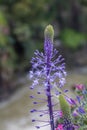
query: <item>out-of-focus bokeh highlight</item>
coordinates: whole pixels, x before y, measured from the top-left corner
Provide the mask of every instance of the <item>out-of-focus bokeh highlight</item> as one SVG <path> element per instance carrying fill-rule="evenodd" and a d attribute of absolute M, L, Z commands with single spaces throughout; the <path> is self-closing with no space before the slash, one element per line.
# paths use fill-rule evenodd
<path fill-rule="evenodd" d="M 29 91 L 30 82 L 28 78 L 28 74 L 31 67 L 30 60 L 33 54 L 36 49 L 43 51 L 44 35 L 44 29 L 48 24 L 52 24 L 54 28 L 55 32 L 54 46 L 59 50 L 60 54 L 62 54 L 65 59 L 66 65 L 66 70 L 68 71 L 67 82 L 66 86 L 69 88 L 75 84 L 80 83 L 87 84 L 87 0 L 31 0 L 0 0 L 0 130 L 31 130 L 29 129 L 36 130 L 31 122 L 31 116 L 29 112 L 33 105 L 29 97 L 30 92 Z M 43 130 L 46 128 L 41 128 Z"/>

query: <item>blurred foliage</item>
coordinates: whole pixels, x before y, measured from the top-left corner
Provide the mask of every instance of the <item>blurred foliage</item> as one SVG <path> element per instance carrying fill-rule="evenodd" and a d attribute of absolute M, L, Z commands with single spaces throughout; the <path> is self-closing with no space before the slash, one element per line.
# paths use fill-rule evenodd
<path fill-rule="evenodd" d="M 60 40 L 61 40 L 63 44 L 62 45 L 68 47 L 66 48 L 77 50 L 80 45 L 84 45 L 84 42 L 87 43 L 87 37 L 86 39 L 87 29 L 87 4 L 86 0 L 66 0 L 66 2 L 63 0 L 37 0 L 0 0 L 0 48 L 3 47 L 8 50 L 12 58 L 11 59 L 15 65 L 16 69 L 20 68 L 21 64 L 24 64 L 23 69 L 29 66 L 29 61 L 32 56 L 35 49 L 37 49 L 41 50 L 43 47 L 42 40 L 43 42 L 43 31 L 46 25 L 50 23 L 54 25 L 56 32 L 56 36 L 57 40 L 60 34 Z M 26 66 L 25 64 L 26 61 Z"/>
<path fill-rule="evenodd" d="M 11 69 L 9 68 L 14 69 L 15 65 L 14 62 L 16 58 L 16 55 L 13 48 L 10 43 L 9 36 L 9 31 L 8 22 L 7 22 L 5 14 L 4 15 L 3 11 L 0 11 L 0 59 L 1 57 L 0 61 L 2 65 L 2 69 L 7 71 L 8 68 Z"/>
<path fill-rule="evenodd" d="M 8 38 L 6 34 L 6 31 L 8 31 L 8 25 L 4 14 L 1 10 L 0 13 L 0 47 L 4 47 L 7 43 Z"/>
<path fill-rule="evenodd" d="M 77 31 L 70 29 L 67 29 L 63 30 L 63 31 L 61 35 L 61 38 L 63 42 L 64 46 L 65 46 L 71 49 L 78 49 L 78 48 L 81 44 L 82 46 L 84 42 L 85 44 L 86 39 L 86 36 L 83 34 L 79 32 L 75 32 Z"/>
<path fill-rule="evenodd" d="M 29 61 L 33 55 L 34 50 L 38 49 L 41 50 L 43 49 L 44 28 L 49 24 L 53 25 L 55 29 L 55 38 L 61 41 L 61 45 L 66 47 L 68 51 L 69 50 L 72 49 L 76 51 L 77 51 L 80 45 L 84 47 L 84 41 L 87 46 L 87 1 L 85 0 L 66 0 L 66 3 L 65 0 L 0 0 L 0 84 L 2 79 L 3 79 L 3 83 L 7 84 L 7 79 L 11 79 L 15 72 L 19 73 L 23 72 L 30 67 L 29 62 Z"/>

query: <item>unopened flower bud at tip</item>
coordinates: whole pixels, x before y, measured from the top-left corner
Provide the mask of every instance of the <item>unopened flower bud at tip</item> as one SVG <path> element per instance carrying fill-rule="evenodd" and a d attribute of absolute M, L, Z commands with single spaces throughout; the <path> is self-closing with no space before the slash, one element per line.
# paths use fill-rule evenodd
<path fill-rule="evenodd" d="M 45 29 L 44 34 L 46 39 L 47 38 L 48 38 L 52 40 L 53 43 L 54 31 L 53 26 L 52 25 L 48 25 Z"/>

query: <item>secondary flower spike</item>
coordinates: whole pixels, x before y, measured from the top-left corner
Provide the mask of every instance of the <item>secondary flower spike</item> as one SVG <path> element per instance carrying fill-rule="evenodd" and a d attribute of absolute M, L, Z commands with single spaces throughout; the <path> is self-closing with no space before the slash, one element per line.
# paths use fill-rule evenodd
<path fill-rule="evenodd" d="M 49 121 L 43 121 L 43 122 L 48 123 L 45 125 L 49 125 L 50 123 L 51 129 L 51 130 L 55 130 L 54 125 L 54 120 L 58 115 L 59 114 L 57 110 L 54 110 L 55 105 L 57 105 L 57 103 L 54 103 L 54 98 L 53 94 L 59 95 L 57 94 L 61 93 L 55 88 L 58 87 L 61 89 L 61 87 L 63 87 L 65 83 L 65 78 L 66 74 L 65 69 L 65 63 L 63 62 L 64 60 L 61 55 L 58 55 L 58 51 L 55 49 L 53 49 L 53 45 L 54 31 L 53 27 L 50 25 L 48 25 L 45 30 L 44 33 L 45 38 L 44 43 L 44 53 L 41 52 L 41 53 L 37 50 L 35 51 L 34 56 L 31 61 L 32 66 L 32 70 L 30 72 L 30 80 L 31 78 L 33 82 L 30 88 L 31 90 L 37 87 L 38 88 L 37 93 L 39 96 L 40 98 L 40 94 L 45 95 L 46 98 L 44 99 L 33 97 L 35 96 L 30 96 L 34 101 L 35 99 L 34 103 L 33 101 L 34 105 L 47 102 L 47 109 L 45 110 L 38 110 L 35 109 L 31 110 L 31 113 L 36 112 L 40 113 L 40 118 L 44 117 L 43 116 L 48 114 L 49 116 Z M 36 128 L 39 128 L 43 126 L 41 126 L 36 126 Z M 34 122 L 37 120 L 33 119 L 32 122 Z M 36 98 L 39 101 L 37 102 L 36 103 Z M 42 115 L 41 113 L 42 111 Z M 42 123 L 42 119 L 41 121 Z"/>

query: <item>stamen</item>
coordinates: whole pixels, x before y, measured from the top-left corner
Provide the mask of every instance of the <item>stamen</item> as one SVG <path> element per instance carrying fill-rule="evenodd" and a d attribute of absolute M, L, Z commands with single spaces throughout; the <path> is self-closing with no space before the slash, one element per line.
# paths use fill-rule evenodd
<path fill-rule="evenodd" d="M 41 102 L 33 102 L 33 104 L 41 104 L 47 102 L 45 101 Z"/>
<path fill-rule="evenodd" d="M 39 115 L 41 117 L 47 114 L 49 114 L 49 112 L 46 112 L 46 113 Z"/>
<path fill-rule="evenodd" d="M 49 125 L 51 124 L 45 124 L 47 125 L 37 126 L 35 127 L 38 129 L 42 127 L 44 127 Z"/>
<path fill-rule="evenodd" d="M 30 87 L 30 89 L 34 89 L 34 87 Z"/>
<path fill-rule="evenodd" d="M 30 98 L 35 99 L 46 101 L 48 101 L 46 99 L 42 98 L 36 98 L 35 96 L 31 95 Z"/>
<path fill-rule="evenodd" d="M 41 94 L 41 92 L 37 92 L 37 94 Z"/>
<path fill-rule="evenodd" d="M 43 122 L 48 123 L 46 122 L 51 123 L 48 121 L 38 120 L 32 119 L 32 122 L 36 122 L 35 121 L 39 122 Z"/>
<path fill-rule="evenodd" d="M 38 129 L 40 129 L 40 127 L 38 126 L 35 127 Z"/>
<path fill-rule="evenodd" d="M 30 113 L 35 112 L 37 112 L 45 114 L 48 114 L 48 110 L 38 110 L 34 109 L 30 111 L 32 112 Z"/>
<path fill-rule="evenodd" d="M 32 109 L 30 112 L 32 113 L 38 111 L 36 109 Z"/>

